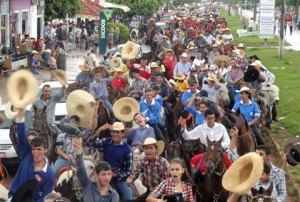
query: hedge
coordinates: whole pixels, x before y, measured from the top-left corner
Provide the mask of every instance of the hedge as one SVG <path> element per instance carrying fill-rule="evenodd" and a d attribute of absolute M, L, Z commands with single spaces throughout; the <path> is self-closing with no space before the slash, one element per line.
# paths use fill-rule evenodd
<path fill-rule="evenodd" d="M 120 23 L 108 22 L 107 24 L 107 28 L 108 32 L 113 29 L 114 31 L 115 29 L 115 27 L 118 26 L 120 30 L 120 36 L 119 43 L 126 43 L 129 39 L 129 29 L 124 23 Z"/>

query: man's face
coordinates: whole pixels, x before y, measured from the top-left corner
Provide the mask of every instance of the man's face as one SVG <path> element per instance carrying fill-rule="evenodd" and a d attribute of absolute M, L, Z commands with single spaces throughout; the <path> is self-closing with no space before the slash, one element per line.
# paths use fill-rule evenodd
<path fill-rule="evenodd" d="M 209 115 L 208 114 L 205 118 L 208 125 L 213 125 L 215 121 L 215 115 L 213 114 Z"/>
<path fill-rule="evenodd" d="M 269 180 L 269 175 L 263 172 L 262 175 L 259 180 L 261 183 L 267 183 Z"/>
<path fill-rule="evenodd" d="M 133 73 L 132 76 L 135 80 L 136 79 L 138 78 L 138 74 L 137 73 Z"/>
<path fill-rule="evenodd" d="M 242 100 L 244 100 L 248 98 L 248 94 L 244 92 L 240 92 L 240 96 Z"/>
<path fill-rule="evenodd" d="M 143 151 L 144 151 L 147 158 L 148 159 L 154 159 L 156 155 L 157 151 L 157 147 L 156 149 L 155 145 L 147 145 L 143 146 Z"/>
<path fill-rule="evenodd" d="M 142 66 L 146 66 L 147 64 L 147 59 L 143 60 L 141 60 L 140 65 Z"/>
<path fill-rule="evenodd" d="M 202 55 L 199 51 L 197 54 L 197 59 L 201 59 Z"/>
<path fill-rule="evenodd" d="M 70 121 L 73 126 L 78 127 L 79 126 L 79 122 L 74 119 L 71 119 Z"/>
<path fill-rule="evenodd" d="M 101 186 L 105 187 L 109 187 L 110 186 L 110 182 L 112 177 L 112 171 L 100 171 L 100 173 L 98 175 L 98 181 L 100 185 Z"/>
<path fill-rule="evenodd" d="M 144 118 L 141 114 L 137 114 L 139 115 L 136 115 L 134 119 L 137 125 L 138 124 L 140 126 L 144 126 L 146 122 L 145 116 Z"/>
<path fill-rule="evenodd" d="M 183 63 L 186 63 L 188 59 L 187 57 L 182 57 L 181 60 Z"/>
<path fill-rule="evenodd" d="M 197 85 L 195 83 L 191 83 L 190 85 L 189 83 L 189 87 L 192 93 L 195 93 L 197 88 Z"/>
<path fill-rule="evenodd" d="M 51 94 L 51 87 L 44 87 L 43 90 L 43 97 L 47 99 L 49 99 Z"/>
<path fill-rule="evenodd" d="M 120 143 L 122 141 L 124 134 L 124 132 L 123 131 L 111 130 L 111 134 L 113 142 L 116 143 Z"/>
<path fill-rule="evenodd" d="M 34 162 L 39 162 L 43 160 L 44 159 L 47 152 L 47 149 L 46 148 L 42 146 L 37 146 L 39 147 L 32 147 L 31 149 Z"/>
<path fill-rule="evenodd" d="M 256 153 L 260 156 L 262 157 L 265 162 L 268 160 L 268 156 L 266 154 L 264 150 L 256 150 Z"/>
<path fill-rule="evenodd" d="M 231 60 L 231 66 L 233 67 L 237 67 L 237 61 L 235 60 Z"/>
<path fill-rule="evenodd" d="M 151 102 L 153 98 L 153 91 L 150 91 L 145 93 L 146 101 Z"/>
<path fill-rule="evenodd" d="M 101 73 L 97 73 L 95 76 L 95 80 L 96 82 L 100 82 L 101 80 L 101 75 L 102 77 Z"/>

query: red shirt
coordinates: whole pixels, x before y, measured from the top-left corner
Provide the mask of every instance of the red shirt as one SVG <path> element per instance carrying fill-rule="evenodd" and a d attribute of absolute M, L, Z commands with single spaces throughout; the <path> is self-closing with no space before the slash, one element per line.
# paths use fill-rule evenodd
<path fill-rule="evenodd" d="M 122 77 L 121 76 L 116 79 L 112 81 L 111 86 L 118 89 L 119 90 L 124 90 L 126 85 L 126 80 Z"/>
<path fill-rule="evenodd" d="M 140 70 L 140 76 L 148 80 L 151 76 L 151 75 L 148 71 L 141 69 Z"/>

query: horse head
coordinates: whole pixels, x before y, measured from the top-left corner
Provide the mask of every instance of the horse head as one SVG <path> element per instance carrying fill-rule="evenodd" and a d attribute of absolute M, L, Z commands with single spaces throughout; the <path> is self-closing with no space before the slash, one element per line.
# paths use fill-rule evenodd
<path fill-rule="evenodd" d="M 251 199 L 252 199 L 252 202 L 272 202 L 272 198 L 270 197 L 272 193 L 273 189 L 273 185 L 272 182 L 266 191 L 263 187 L 260 187 L 258 190 L 254 188 L 251 188 L 251 192 L 253 196 Z"/>
<path fill-rule="evenodd" d="M 215 141 L 210 141 L 210 140 L 207 136 L 207 144 L 205 160 L 206 160 L 206 173 L 210 175 L 214 173 L 219 172 L 218 169 L 219 166 L 222 161 L 223 157 L 222 156 L 222 151 L 221 142 L 223 141 L 223 137 L 219 139 L 221 140 Z"/>
<path fill-rule="evenodd" d="M 230 105 L 231 101 L 229 95 L 229 91 L 226 86 L 225 84 L 220 84 L 220 86 L 217 92 L 216 97 L 217 104 L 223 108 L 224 109 Z"/>

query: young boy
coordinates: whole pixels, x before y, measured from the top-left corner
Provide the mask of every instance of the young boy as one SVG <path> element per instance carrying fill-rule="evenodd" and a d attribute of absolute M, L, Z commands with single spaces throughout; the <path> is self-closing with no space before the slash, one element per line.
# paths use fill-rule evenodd
<path fill-rule="evenodd" d="M 76 165 L 78 169 L 77 174 L 79 180 L 83 188 L 83 201 L 91 201 L 108 202 L 112 202 L 119 201 L 119 196 L 117 192 L 110 186 L 110 182 L 112 178 L 112 171 L 111 167 L 107 162 L 103 161 L 100 162 L 96 165 L 95 170 L 96 178 L 95 176 L 96 182 L 89 179 L 84 165 L 83 156 L 82 140 L 78 138 L 73 138 L 72 142 L 74 147 L 76 147 Z"/>

